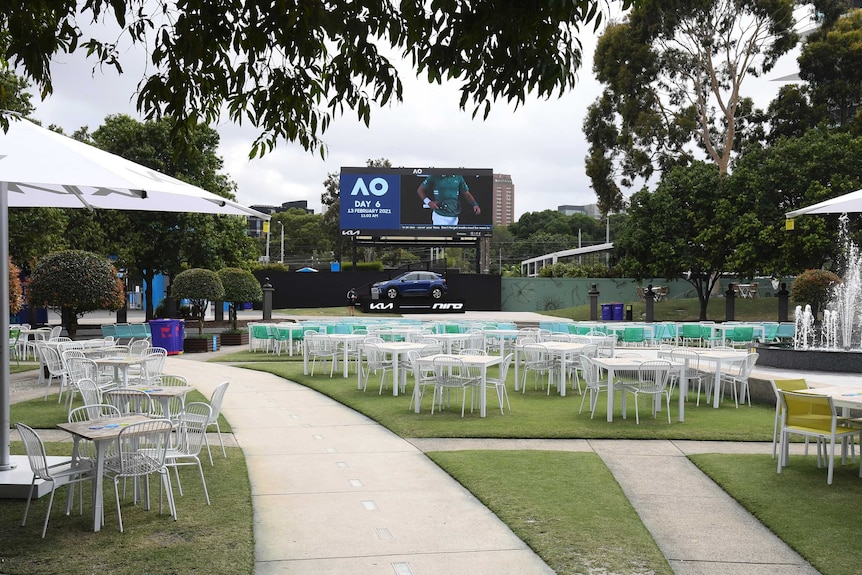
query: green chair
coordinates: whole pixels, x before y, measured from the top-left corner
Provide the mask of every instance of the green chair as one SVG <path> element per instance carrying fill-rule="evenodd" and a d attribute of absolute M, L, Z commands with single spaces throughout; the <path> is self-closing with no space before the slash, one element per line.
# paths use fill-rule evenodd
<path fill-rule="evenodd" d="M 713 347 L 717 343 L 722 344 L 724 340 L 724 335 L 718 330 L 713 330 L 712 325 L 700 325 L 701 333 L 701 342 L 709 347 Z"/>
<path fill-rule="evenodd" d="M 691 345 L 695 345 L 699 346 L 701 342 L 702 333 L 700 324 L 686 323 L 682 325 L 682 328 L 680 334 L 682 338 L 682 346 Z"/>
<path fill-rule="evenodd" d="M 623 331 L 621 340 L 624 345 L 643 345 L 645 341 L 645 331 L 643 327 L 626 327 Z"/>
<path fill-rule="evenodd" d="M 739 326 L 733 328 L 730 333 L 727 334 L 727 340 L 733 347 L 745 347 L 751 345 L 754 340 L 754 328 L 750 326 Z"/>

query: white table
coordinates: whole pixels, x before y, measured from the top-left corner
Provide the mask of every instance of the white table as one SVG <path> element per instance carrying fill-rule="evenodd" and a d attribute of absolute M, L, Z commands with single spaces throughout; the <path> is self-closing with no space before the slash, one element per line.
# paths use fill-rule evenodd
<path fill-rule="evenodd" d="M 428 367 L 432 365 L 434 358 L 441 357 L 454 357 L 460 360 L 465 367 L 477 367 L 481 370 L 480 383 L 481 387 L 480 396 L 480 417 L 486 417 L 486 412 L 487 402 L 486 398 L 487 380 L 487 371 L 488 367 L 502 364 L 503 358 L 498 355 L 466 355 L 434 354 L 436 355 L 424 356 L 419 359 L 419 365 L 423 367 Z M 421 409 L 419 393 L 420 388 L 419 383 L 419 379 L 420 375 L 417 369 L 413 393 L 414 413 L 420 413 Z"/>
<path fill-rule="evenodd" d="M 103 483 L 105 458 L 108 446 L 113 444 L 122 429 L 131 424 L 151 420 L 145 415 L 131 415 L 118 418 L 112 418 L 73 423 L 61 423 L 56 426 L 70 433 L 74 438 L 73 458 L 78 457 L 78 447 L 81 439 L 92 441 L 95 445 L 97 454 L 95 474 L 93 482 L 93 518 L 94 532 L 100 531 L 102 524 L 102 518 L 104 505 L 103 498 Z M 109 424 L 113 427 L 104 427 Z"/>
<path fill-rule="evenodd" d="M 560 396 L 566 396 L 566 381 L 567 363 L 576 362 L 578 355 L 582 352 L 584 347 L 594 344 L 585 343 L 563 342 L 550 341 L 539 344 L 543 346 L 551 353 L 560 359 Z"/>
<path fill-rule="evenodd" d="M 446 353 L 451 354 L 452 352 L 452 347 L 453 343 L 467 341 L 472 335 L 468 333 L 438 333 L 440 334 L 435 334 L 429 337 L 438 341 L 444 346 Z"/>
<path fill-rule="evenodd" d="M 134 366 L 139 366 L 143 363 L 143 358 L 139 356 L 113 356 L 100 358 L 92 360 L 99 366 L 109 366 L 114 368 L 115 376 L 115 380 L 119 381 L 122 387 L 128 387 L 128 368 Z"/>
<path fill-rule="evenodd" d="M 599 357 L 597 358 L 592 358 L 594 363 L 607 371 L 608 382 L 607 401 L 607 421 L 612 423 L 613 419 L 614 397 L 614 370 L 633 370 L 638 369 L 641 364 L 647 361 L 652 361 L 648 358 L 635 358 L 625 357 L 621 358 L 617 357 L 609 358 Z M 680 422 L 684 422 L 684 401 L 687 394 L 687 381 L 684 363 L 667 360 L 663 360 L 671 364 L 671 369 L 679 371 L 679 379 L 680 383 L 679 390 L 678 410 L 679 414 L 678 418 Z"/>
<path fill-rule="evenodd" d="M 500 339 L 499 340 L 500 357 L 506 357 L 506 342 L 510 340 L 514 341 L 521 332 L 521 330 L 515 329 L 503 329 L 495 328 L 493 329 L 482 329 L 484 335 Z"/>
<path fill-rule="evenodd" d="M 328 334 L 329 340 L 334 343 L 336 349 L 340 346 L 342 350 L 343 372 L 343 377 L 348 379 L 348 359 L 350 348 L 350 344 L 360 342 L 366 338 L 367 334 Z M 304 358 L 307 364 L 307 354 Z"/>
<path fill-rule="evenodd" d="M 171 412 L 170 406 L 172 398 L 178 398 L 184 407 L 186 394 L 195 389 L 193 386 L 167 386 L 163 387 L 156 385 L 151 386 L 147 385 L 135 385 L 122 389 L 113 390 L 107 393 L 122 394 L 126 389 L 136 391 L 142 391 L 155 400 L 159 402 L 163 410 L 164 418 L 172 420 L 181 414 Z"/>
<path fill-rule="evenodd" d="M 376 344 L 379 350 L 390 355 L 393 368 L 393 395 L 397 396 L 403 379 L 406 384 L 406 370 L 403 375 L 399 373 L 400 362 L 401 356 L 412 350 L 421 350 L 428 344 L 409 342 L 384 342 Z M 358 380 L 360 390 L 362 386 L 361 375 L 361 368 Z"/>
<path fill-rule="evenodd" d="M 830 396 L 833 400 L 833 405 L 842 408 L 842 415 L 847 416 L 850 409 L 862 409 L 862 387 L 834 386 L 813 387 L 808 389 L 796 390 L 794 392 Z"/>
<path fill-rule="evenodd" d="M 703 372 L 704 360 L 714 363 L 713 404 L 713 408 L 718 408 L 720 401 L 720 383 L 722 370 L 727 366 L 744 362 L 748 356 L 748 352 L 726 351 L 712 351 L 707 349 L 703 350 L 696 350 L 700 358 L 700 368 Z"/>

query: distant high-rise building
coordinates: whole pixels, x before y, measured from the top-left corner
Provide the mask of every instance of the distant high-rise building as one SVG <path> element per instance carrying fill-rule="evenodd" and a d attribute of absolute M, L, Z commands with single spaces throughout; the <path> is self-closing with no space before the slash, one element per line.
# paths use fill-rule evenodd
<path fill-rule="evenodd" d="M 602 217 L 596 204 L 591 204 L 587 205 L 560 205 L 556 210 L 568 216 L 575 214 L 583 214 L 598 219 Z"/>
<path fill-rule="evenodd" d="M 309 214 L 314 214 L 314 209 L 308 209 L 306 200 L 284 202 L 281 206 L 263 205 L 255 205 L 250 207 L 255 210 L 269 215 L 284 212 L 290 209 L 300 209 Z M 263 230 L 263 221 L 255 217 L 248 217 L 248 235 L 252 237 L 261 237 Z"/>
<path fill-rule="evenodd" d="M 496 226 L 507 226 L 514 223 L 514 198 L 515 192 L 512 180 L 511 175 L 494 173 L 493 176 L 493 224 Z"/>

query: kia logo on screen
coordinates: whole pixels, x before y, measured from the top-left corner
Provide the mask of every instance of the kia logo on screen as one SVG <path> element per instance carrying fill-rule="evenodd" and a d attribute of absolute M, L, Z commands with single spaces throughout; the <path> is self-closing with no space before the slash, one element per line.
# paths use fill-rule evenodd
<path fill-rule="evenodd" d="M 369 309 L 374 310 L 394 310 L 394 303 L 372 303 L 369 305 Z"/>
<path fill-rule="evenodd" d="M 355 183 L 351 192 L 351 196 L 361 195 L 366 196 L 370 194 L 378 197 L 383 196 L 388 192 L 389 185 L 385 179 L 380 177 L 376 177 L 370 180 L 370 182 L 366 184 L 365 179 L 360 177 Z"/>

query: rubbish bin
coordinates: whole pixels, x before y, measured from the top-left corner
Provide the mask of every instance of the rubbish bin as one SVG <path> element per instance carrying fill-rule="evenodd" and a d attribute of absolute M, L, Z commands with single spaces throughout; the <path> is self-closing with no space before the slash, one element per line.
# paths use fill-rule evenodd
<path fill-rule="evenodd" d="M 625 319 L 624 312 L 624 303 L 613 303 L 612 306 L 613 311 L 612 312 L 612 319 L 616 321 L 621 321 Z"/>
<path fill-rule="evenodd" d="M 156 319 L 149 321 L 151 333 L 151 339 L 153 347 L 162 347 L 166 349 L 168 355 L 173 355 L 183 353 L 184 327 L 184 321 L 180 319 Z"/>
<path fill-rule="evenodd" d="M 613 319 L 613 304 L 601 304 L 601 319 L 604 321 L 608 321 Z"/>
<path fill-rule="evenodd" d="M 633 306 L 630 304 L 626 304 L 625 307 L 625 318 L 628 322 L 633 320 Z"/>

